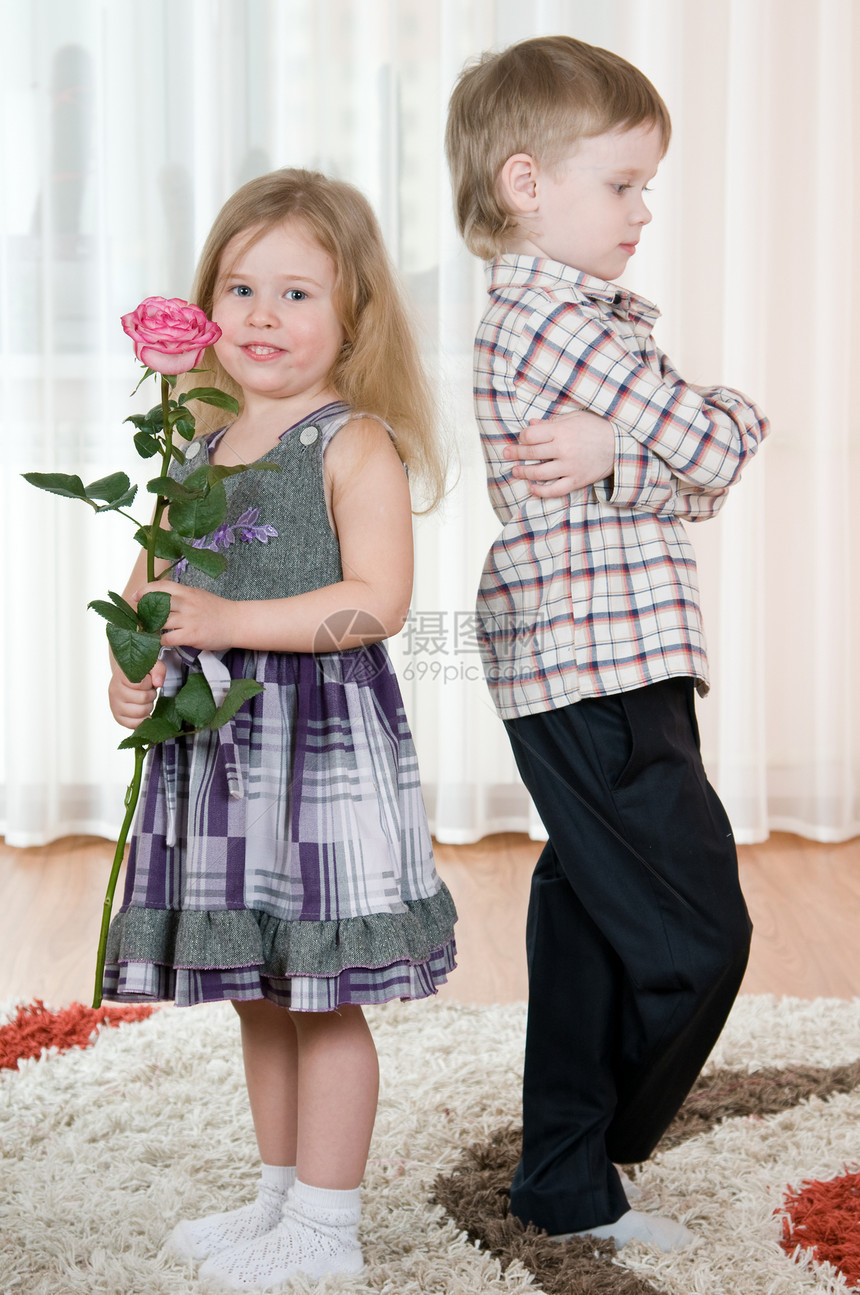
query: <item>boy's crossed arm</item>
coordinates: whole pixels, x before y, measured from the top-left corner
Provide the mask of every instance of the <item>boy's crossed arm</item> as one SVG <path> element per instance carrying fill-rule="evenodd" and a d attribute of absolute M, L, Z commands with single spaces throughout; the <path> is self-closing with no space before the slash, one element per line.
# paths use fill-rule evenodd
<path fill-rule="evenodd" d="M 518 446 L 506 446 L 503 452 L 505 460 L 513 461 L 512 476 L 532 482 L 531 494 L 547 498 L 560 497 L 612 476 L 615 462 L 615 433 L 611 423 L 605 417 L 583 410 L 557 415 L 531 423 L 520 431 Z"/>
<path fill-rule="evenodd" d="M 727 496 L 728 487 L 709 488 L 692 486 L 679 480 L 662 460 L 628 434 L 619 431 L 607 417 L 585 410 L 573 410 L 533 421 L 520 431 L 518 446 L 505 446 L 504 459 L 513 462 L 512 476 L 529 481 L 532 495 L 544 498 L 559 498 L 593 485 L 597 497 L 608 504 L 664 516 L 684 517 L 691 521 L 707 520 L 718 512 Z"/>
<path fill-rule="evenodd" d="M 561 398 L 582 403 L 583 410 L 552 417 L 536 428 L 533 421 L 521 434 L 519 448 L 505 449 L 506 459 L 540 459 L 539 464 L 514 468 L 515 474 L 533 481 L 533 493 L 554 498 L 591 484 L 609 504 L 692 516 L 712 515 L 768 431 L 767 419 L 743 394 L 721 387 L 700 389 L 684 382 L 661 352 L 657 352 L 661 368 L 660 376 L 626 349 L 608 328 L 571 305 L 563 305 L 544 323 L 543 336 L 552 331 L 552 347 L 536 345 L 533 336 L 520 339 L 529 351 L 517 386 L 521 402 L 537 416 Z"/>

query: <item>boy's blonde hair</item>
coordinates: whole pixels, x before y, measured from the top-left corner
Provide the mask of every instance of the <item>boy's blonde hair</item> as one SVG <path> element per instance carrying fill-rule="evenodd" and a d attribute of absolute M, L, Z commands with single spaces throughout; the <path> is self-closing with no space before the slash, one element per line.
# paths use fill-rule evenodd
<path fill-rule="evenodd" d="M 616 54 L 564 35 L 525 40 L 499 53 L 487 52 L 463 70 L 451 96 L 446 134 L 446 152 L 451 173 L 457 226 L 469 250 L 486 260 L 501 254 L 516 228 L 515 216 L 503 207 L 498 194 L 498 177 L 508 157 L 525 152 L 543 166 L 554 167 L 579 140 L 621 127 L 630 128 L 650 123 L 661 129 L 664 154 L 672 132 L 669 114 L 657 91 L 641 71 Z"/>
<path fill-rule="evenodd" d="M 377 221 L 368 201 L 354 186 L 306 169 L 282 169 L 251 180 L 229 198 L 218 214 L 200 257 L 191 298 L 210 317 L 221 280 L 230 267 L 222 264 L 225 247 L 237 236 L 248 233 L 247 248 L 283 222 L 296 220 L 333 260 L 336 272 L 333 302 L 347 339 L 329 376 L 330 386 L 358 413 L 376 414 L 394 430 L 399 455 L 409 469 L 411 483 L 418 482 L 428 511 L 444 494 L 445 468 L 436 428 L 435 405 L 420 357 L 411 319 Z M 242 400 L 242 394 L 209 347 L 204 363 L 215 373 L 217 385 Z"/>

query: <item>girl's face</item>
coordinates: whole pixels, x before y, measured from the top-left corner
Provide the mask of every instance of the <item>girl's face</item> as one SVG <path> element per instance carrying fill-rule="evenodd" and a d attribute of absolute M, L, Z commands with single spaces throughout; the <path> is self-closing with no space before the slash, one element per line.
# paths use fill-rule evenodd
<path fill-rule="evenodd" d="M 226 372 L 241 386 L 247 403 L 289 400 L 295 406 L 337 398 L 327 380 L 346 336 L 332 301 L 337 268 L 330 257 L 297 220 L 289 220 L 267 232 L 251 246 L 243 249 L 248 233 L 237 235 L 226 247 L 221 259 L 220 276 L 211 316 L 223 331 L 214 349 Z"/>

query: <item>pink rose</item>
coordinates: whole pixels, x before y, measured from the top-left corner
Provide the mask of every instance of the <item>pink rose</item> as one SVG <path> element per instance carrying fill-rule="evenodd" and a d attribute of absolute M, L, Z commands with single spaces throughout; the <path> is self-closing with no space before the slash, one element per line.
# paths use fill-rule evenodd
<path fill-rule="evenodd" d="M 148 297 L 133 312 L 121 318 L 123 330 L 132 339 L 136 358 L 149 368 L 164 375 L 178 375 L 197 367 L 206 348 L 216 342 L 221 335 L 219 326 L 211 322 L 200 308 L 183 300 Z"/>

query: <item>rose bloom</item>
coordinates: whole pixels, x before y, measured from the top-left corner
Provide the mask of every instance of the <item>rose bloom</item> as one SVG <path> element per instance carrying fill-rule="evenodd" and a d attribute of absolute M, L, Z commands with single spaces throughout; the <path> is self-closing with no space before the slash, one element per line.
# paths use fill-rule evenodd
<path fill-rule="evenodd" d="M 219 326 L 211 322 L 200 308 L 183 300 L 148 297 L 134 311 L 121 317 L 123 330 L 132 339 L 136 358 L 149 368 L 163 375 L 179 375 L 197 367 L 207 347 L 217 341 L 221 334 Z"/>

